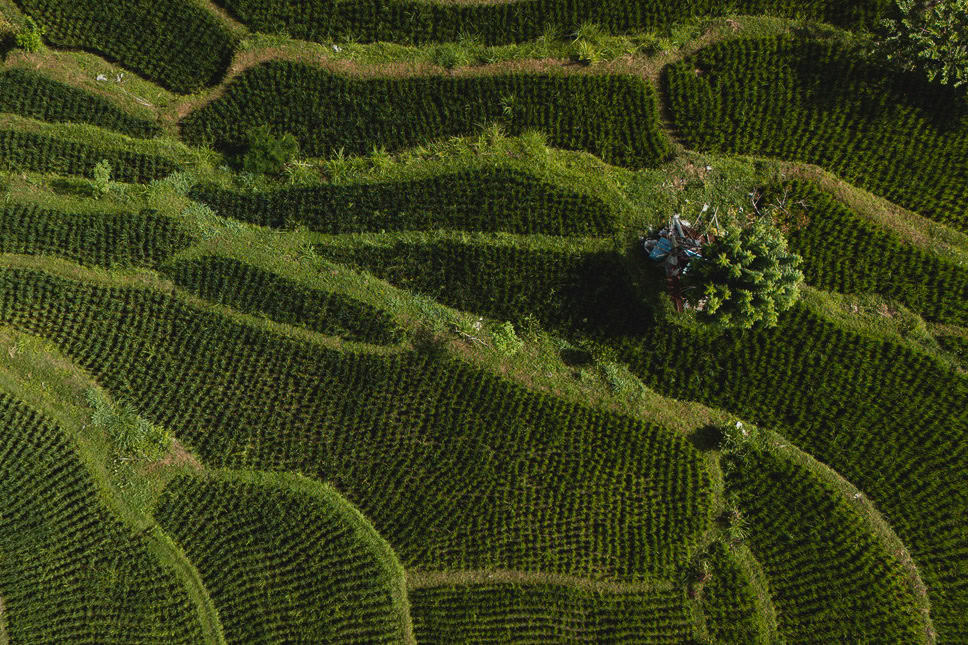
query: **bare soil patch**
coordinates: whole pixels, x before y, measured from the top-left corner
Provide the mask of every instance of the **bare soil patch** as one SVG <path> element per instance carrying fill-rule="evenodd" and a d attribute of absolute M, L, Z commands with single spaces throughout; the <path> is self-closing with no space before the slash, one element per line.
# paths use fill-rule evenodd
<path fill-rule="evenodd" d="M 168 452 L 163 458 L 148 465 L 146 469 L 147 474 L 153 473 L 164 467 L 171 466 L 178 467 L 187 466 L 198 472 L 205 470 L 203 466 L 194 455 L 175 439 L 172 442 Z"/>

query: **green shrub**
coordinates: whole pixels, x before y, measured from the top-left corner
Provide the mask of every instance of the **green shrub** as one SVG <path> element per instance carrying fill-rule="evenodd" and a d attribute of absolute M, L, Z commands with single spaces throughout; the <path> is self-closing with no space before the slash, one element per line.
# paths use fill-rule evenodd
<path fill-rule="evenodd" d="M 507 244 L 468 241 L 443 236 L 423 242 L 399 242 L 389 245 L 365 245 L 343 248 L 332 245 L 319 245 L 316 250 L 325 257 L 367 270 L 401 288 L 432 296 L 440 302 L 459 309 L 521 324 L 531 316 L 546 329 L 565 333 L 604 337 L 634 333 L 647 327 L 650 316 L 647 305 L 633 295 L 628 273 L 619 254 L 604 251 L 590 252 L 553 249 L 523 249 Z"/>
<path fill-rule="evenodd" d="M 111 188 L 111 165 L 105 160 L 101 160 L 95 166 L 93 170 L 93 177 L 91 185 L 93 195 L 97 198 L 102 198 L 107 195 Z"/>
<path fill-rule="evenodd" d="M 507 356 L 511 356 L 515 354 L 522 348 L 524 343 L 517 335 L 511 322 L 507 321 L 502 324 L 497 326 L 492 333 L 492 338 L 495 348 L 501 354 Z"/>
<path fill-rule="evenodd" d="M 749 328 L 756 325 L 776 326 L 780 313 L 792 307 L 798 298 L 803 275 L 798 268 L 803 258 L 788 252 L 786 240 L 773 226 L 759 219 L 751 225 L 744 227 L 729 223 L 712 243 L 702 245 L 702 257 L 692 260 L 683 279 L 685 293 L 693 304 L 701 302 L 702 306 L 697 315 L 700 320 L 721 327 Z"/>
<path fill-rule="evenodd" d="M 100 286 L 25 269 L 0 270 L 0 321 L 50 339 L 118 399 L 137 401 L 139 416 L 179 431 L 179 439 L 192 446 L 208 466 L 296 471 L 329 482 L 372 522 L 408 568 L 425 570 L 497 568 L 638 580 L 669 576 L 687 560 L 712 523 L 713 489 L 704 459 L 681 434 L 628 417 L 538 393 L 466 363 L 408 352 L 343 351 L 272 333 L 184 303 L 178 296 L 142 288 Z"/>
<path fill-rule="evenodd" d="M 754 586 L 750 568 L 722 542 L 713 542 L 708 553 L 709 577 L 698 595 L 707 626 L 716 643 L 745 643 L 751 645 L 767 645 L 772 642 L 764 617 L 758 614 L 758 600 L 755 596 L 763 592 Z"/>
<path fill-rule="evenodd" d="M 43 35 L 47 32 L 46 27 L 40 26 L 35 22 L 33 18 L 28 16 L 25 25 L 16 35 L 15 40 L 18 47 L 28 52 L 35 53 L 39 51 L 43 48 Z"/>
<path fill-rule="evenodd" d="M 184 550 L 212 598 L 228 643 L 300 642 L 305 643 L 403 643 L 407 614 L 402 567 L 367 520 L 329 486 L 312 486 L 294 477 L 273 479 L 263 473 L 242 479 L 223 475 L 202 480 L 183 475 L 167 485 L 155 514 L 161 526 Z"/>
<path fill-rule="evenodd" d="M 233 259 L 212 256 L 192 260 L 180 261 L 163 269 L 174 282 L 204 298 L 248 313 L 263 314 L 276 321 L 301 326 L 323 334 L 336 335 L 359 341 L 380 344 L 391 344 L 400 340 L 402 331 L 385 312 L 342 294 L 307 287 L 283 277 Z"/>
<path fill-rule="evenodd" d="M 818 288 L 848 294 L 875 293 L 895 300 L 917 312 L 927 320 L 956 325 L 968 325 L 968 268 L 943 259 L 901 239 L 897 234 L 866 219 L 811 182 L 794 181 L 772 187 L 766 192 L 773 195 L 785 193 L 792 210 L 778 224 L 790 230 L 787 236 L 790 249 L 804 259 L 801 267 L 807 283 Z"/>
<path fill-rule="evenodd" d="M 420 643 L 692 643 L 692 626 L 684 597 L 678 590 L 641 592 L 599 592 L 566 585 L 491 583 L 413 589 L 409 593 L 415 635 Z"/>
<path fill-rule="evenodd" d="M 462 46 L 454 43 L 445 43 L 434 47 L 432 55 L 432 59 L 435 64 L 448 69 L 468 65 L 471 61 L 470 57 Z"/>
<path fill-rule="evenodd" d="M 80 460 L 72 431 L 56 425 L 4 393 L 0 397 L 0 502 L 0 540 L 4 555 L 0 562 L 0 582 L 3 588 L 3 636 L 14 643 L 126 643 L 135 635 L 143 642 L 190 644 L 204 641 L 196 602 L 187 592 L 184 580 L 169 567 L 161 565 L 157 543 L 148 535 L 120 522 L 105 506 L 105 493 L 96 486 L 86 463 Z"/>
<path fill-rule="evenodd" d="M 502 244 L 436 240 L 383 247 L 361 245 L 351 250 L 320 247 L 320 253 L 361 266 L 402 287 L 426 293 L 451 306 L 502 319 L 518 320 L 532 311 L 547 329 L 599 346 L 601 353 L 625 363 L 650 389 L 677 399 L 695 400 L 725 410 L 761 426 L 775 428 L 869 494 L 912 553 L 929 589 L 937 632 L 956 642 L 968 632 L 968 591 L 945 584 L 947 573 L 965 565 L 968 542 L 950 519 L 968 512 L 968 503 L 956 482 L 968 475 L 963 454 L 964 437 L 968 431 L 968 381 L 931 356 L 881 336 L 850 332 L 801 302 L 779 316 L 777 327 L 752 330 L 731 329 L 715 334 L 699 334 L 655 315 L 636 295 L 641 290 L 623 279 L 622 262 L 613 255 L 609 264 L 595 253 L 536 252 Z M 917 474 L 907 478 L 896 465 L 913 464 Z"/>
<path fill-rule="evenodd" d="M 87 391 L 87 402 L 93 409 L 91 424 L 97 429 L 104 432 L 116 448 L 121 458 L 133 458 L 145 460 L 157 460 L 164 456 L 170 448 L 173 438 L 171 432 L 138 416 L 137 411 L 131 404 L 114 405 L 98 390 L 93 388 Z"/>
<path fill-rule="evenodd" d="M 693 0 L 689 2 L 631 2 L 627 0 L 516 0 L 512 2 L 427 2 L 411 0 L 306 0 L 282 3 L 277 0 L 218 0 L 228 11 L 255 31 L 270 33 L 286 32 L 295 38 L 327 42 L 352 34 L 361 42 L 383 41 L 413 43 L 458 41 L 462 34 L 478 34 L 483 44 L 495 45 L 536 40 L 555 25 L 568 34 L 588 22 L 597 23 L 610 33 L 635 33 L 661 31 L 691 18 L 739 14 L 763 14 L 828 22 L 848 28 L 874 25 L 887 8 L 889 0 L 740 0 L 729 2 L 718 0 Z"/>
<path fill-rule="evenodd" d="M 776 609 L 780 638 L 789 643 L 851 643 L 867 641 L 872 633 L 887 642 L 925 642 L 927 627 L 906 567 L 898 553 L 878 535 L 841 488 L 824 479 L 801 462 L 760 448 L 727 458 L 726 489 L 736 495 L 741 512 L 749 522 L 748 546 L 766 574 L 770 596 Z M 736 626 L 721 625 L 713 631 L 724 634 L 735 633 Z"/>
<path fill-rule="evenodd" d="M 194 240 L 173 218 L 162 216 L 147 209 L 140 212 L 106 213 L 77 213 L 37 207 L 33 205 L 11 204 L 0 209 L 0 253 L 48 255 L 64 258 L 88 266 L 110 267 L 114 265 L 156 267 L 171 255 L 190 246 Z"/>
<path fill-rule="evenodd" d="M 297 156 L 299 146 L 293 134 L 286 133 L 280 137 L 274 136 L 269 127 L 265 125 L 251 129 L 246 136 L 247 149 L 242 159 L 242 169 L 250 173 L 279 175 L 287 164 Z"/>
<path fill-rule="evenodd" d="M 167 158 L 155 155 L 133 152 L 124 148 L 110 147 L 78 142 L 38 133 L 10 129 L 6 130 L 0 129 L 0 170 L 29 171 L 85 176 L 90 176 L 93 167 L 100 161 L 108 161 L 118 181 L 144 183 L 154 179 L 160 179 L 177 170 L 177 166 Z"/>

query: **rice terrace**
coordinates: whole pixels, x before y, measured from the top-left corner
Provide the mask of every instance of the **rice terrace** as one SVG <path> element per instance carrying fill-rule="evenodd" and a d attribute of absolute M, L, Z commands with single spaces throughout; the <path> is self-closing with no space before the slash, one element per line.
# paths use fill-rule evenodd
<path fill-rule="evenodd" d="M 0 0 L 0 644 L 386 643 L 968 644 L 968 0 Z"/>

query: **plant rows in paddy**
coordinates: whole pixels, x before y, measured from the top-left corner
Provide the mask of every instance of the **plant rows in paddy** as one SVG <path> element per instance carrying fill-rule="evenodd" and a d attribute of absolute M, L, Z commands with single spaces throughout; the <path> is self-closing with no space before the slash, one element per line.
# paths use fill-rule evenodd
<path fill-rule="evenodd" d="M 968 493 L 956 483 L 968 477 L 968 380 L 927 355 L 883 338 L 849 332 L 801 304 L 782 316 L 776 329 L 701 335 L 662 321 L 645 308 L 643 291 L 632 287 L 614 255 L 607 269 L 597 262 L 601 254 L 546 251 L 541 255 L 509 246 L 430 242 L 390 247 L 320 248 L 321 252 L 354 262 L 399 285 L 432 295 L 442 302 L 485 315 L 512 319 L 530 310 L 543 325 L 579 340 L 591 341 L 600 352 L 628 363 L 637 375 L 663 395 L 714 405 L 763 425 L 781 429 L 785 435 L 869 494 L 911 551 L 932 594 L 932 611 L 939 633 L 956 641 L 968 635 L 968 587 L 945 581 L 967 579 L 968 541 L 957 520 L 968 512 Z M 599 291 L 596 285 L 608 284 L 611 291 Z"/>
<path fill-rule="evenodd" d="M 941 347 L 956 358 L 964 368 L 968 369 L 968 337 L 953 335 L 943 335 L 937 335 L 936 339 Z"/>
<path fill-rule="evenodd" d="M 11 69 L 0 73 L 0 112 L 9 112 L 49 122 L 87 123 L 137 137 L 151 137 L 161 133 L 161 128 L 150 121 L 131 116 L 106 99 L 96 95 L 48 78 L 40 74 L 22 69 Z"/>
<path fill-rule="evenodd" d="M 163 269 L 177 284 L 204 298 L 247 313 L 262 314 L 279 322 L 302 326 L 317 332 L 370 343 L 391 344 L 401 339 L 402 331 L 387 313 L 343 294 L 310 288 L 293 281 L 234 259 L 210 256 L 191 260 L 180 260 Z"/>
<path fill-rule="evenodd" d="M 155 514 L 162 528 L 177 541 L 196 568 L 217 609 L 228 643 L 304 642 L 327 643 L 365 642 L 374 643 L 402 643 L 406 612 L 403 570 L 385 545 L 365 520 L 332 489 L 325 488 L 319 496 L 281 486 L 212 477 L 201 480 L 183 475 L 167 485 Z"/>
<path fill-rule="evenodd" d="M 213 14 L 194 3 L 181 0 L 113 0 L 107 3 L 90 0 L 14 0 L 18 6 L 47 29 L 46 38 L 52 46 L 87 50 L 101 55 L 174 92 L 188 93 L 218 82 L 228 67 L 235 45 L 233 38 Z"/>
<path fill-rule="evenodd" d="M 153 179 L 161 179 L 178 169 L 172 161 L 160 156 L 139 153 L 116 147 L 104 147 L 73 141 L 38 133 L 5 129 L 0 131 L 0 170 L 45 172 L 70 175 L 89 176 L 97 163 L 105 159 L 111 166 L 113 179 L 126 182 L 145 183 Z"/>
<path fill-rule="evenodd" d="M 760 604 L 770 602 L 768 590 L 755 584 L 753 574 L 748 564 L 742 562 L 732 548 L 721 541 L 716 541 L 710 547 L 708 554 L 709 578 L 697 593 L 709 633 L 717 644 L 743 643 L 768 645 L 775 641 L 775 635 L 771 631 L 761 610 Z"/>
<path fill-rule="evenodd" d="M 834 0 L 743 0 L 736 2 L 709 0 L 685 3 L 635 2 L 627 0 L 518 0 L 496 3 L 452 3 L 405 0 L 301 0 L 282 3 L 272 0 L 216 0 L 255 31 L 283 32 L 300 39 L 321 41 L 355 39 L 365 42 L 379 41 L 406 42 L 456 41 L 466 34 L 476 35 L 486 44 L 503 44 L 536 39 L 551 27 L 572 32 L 585 22 L 597 23 L 612 33 L 622 33 L 660 30 L 695 16 L 714 16 L 733 12 L 745 14 L 766 14 L 822 20 L 847 27 L 863 25 L 872 26 L 888 4 L 885 0 L 861 0 L 853 2 L 838 2 Z"/>
<path fill-rule="evenodd" d="M 790 249 L 803 257 L 802 270 L 808 283 L 819 288 L 844 293 L 877 293 L 897 300 L 929 320 L 959 325 L 968 325 L 968 269 L 904 242 L 898 235 L 863 218 L 812 183 L 795 181 L 786 184 L 789 202 L 806 202 L 804 207 L 792 206 L 792 225 L 788 238 Z M 805 224 L 797 225 L 798 214 L 805 214 Z"/>
<path fill-rule="evenodd" d="M 439 301 L 455 308 L 522 323 L 531 315 L 547 328 L 591 333 L 610 336 L 641 331 L 649 313 L 638 298 L 629 298 L 632 289 L 621 257 L 610 251 L 589 251 L 561 249 L 523 249 L 508 243 L 489 243 L 443 238 L 423 241 L 398 241 L 389 245 L 363 244 L 356 246 L 318 245 L 315 250 L 325 257 L 366 270 L 398 287 L 433 296 Z"/>
<path fill-rule="evenodd" d="M 89 474 L 61 430 L 23 404 L 5 395 L 0 395 L 0 470 L 0 596 L 3 606 L 3 623 L 10 643 L 45 643 L 126 644 L 134 641 L 157 644 L 202 642 L 202 635 L 195 608 L 186 591 L 172 571 L 161 567 L 150 552 L 144 538 L 134 534 L 105 511 Z"/>
<path fill-rule="evenodd" d="M 815 163 L 860 186 L 918 213 L 968 231 L 968 105 L 964 91 L 930 83 L 916 75 L 895 74 L 864 60 L 858 52 L 836 42 L 809 40 L 785 36 L 765 39 L 737 39 L 714 44 L 666 68 L 663 76 L 674 124 L 687 146 L 694 148 L 773 157 Z"/>
<path fill-rule="evenodd" d="M 617 592 L 601 592 L 548 584 L 482 584 L 411 589 L 409 594 L 414 630 L 419 643 L 635 643 L 650 644 L 690 642 L 693 634 L 684 595 L 681 591 Z"/>
<path fill-rule="evenodd" d="M 927 625 L 904 565 L 863 519 L 844 491 L 830 484 L 806 466 L 768 450 L 750 447 L 738 455 L 726 457 L 727 489 L 737 496 L 739 510 L 747 520 L 749 548 L 765 571 L 778 620 L 780 636 L 790 643 L 845 643 L 868 642 L 873 634 L 882 642 L 909 643 L 927 642 Z"/>
<path fill-rule="evenodd" d="M 191 245 L 193 239 L 173 219 L 154 214 L 149 209 L 138 213 L 71 213 L 29 205 L 9 205 L 0 209 L 0 253 L 43 255 L 54 255 L 87 265 L 103 266 L 122 265 L 156 266 L 173 254 Z"/>
<path fill-rule="evenodd" d="M 313 231 L 336 234 L 342 233 L 445 229 L 530 234 L 606 236 L 615 232 L 615 210 L 600 198 L 545 181 L 527 173 L 508 168 L 488 168 L 446 173 L 427 178 L 343 185 L 325 185 L 284 189 L 263 193 L 245 193 L 221 188 L 211 183 L 194 186 L 189 196 L 208 204 L 222 216 L 271 227 L 303 225 Z"/>
<path fill-rule="evenodd" d="M 728 410 L 744 418 L 782 430 L 783 434 L 863 490 L 884 514 L 914 558 L 929 589 L 934 623 L 943 640 L 954 643 L 968 638 L 968 586 L 960 583 L 968 570 L 968 540 L 960 520 L 968 511 L 968 492 L 958 483 L 968 477 L 968 379 L 927 355 L 883 338 L 849 332 L 800 304 L 783 316 L 777 328 L 755 332 L 730 332 L 711 339 L 662 324 L 645 337 L 612 342 L 613 347 L 648 384 L 667 396 L 696 400 Z"/>
<path fill-rule="evenodd" d="M 682 436 L 638 420 L 577 405 L 531 391 L 496 376 L 429 353 L 370 354 L 342 352 L 298 342 L 183 305 L 169 295 L 142 289 L 97 287 L 27 270 L 7 269 L 0 280 L 0 320 L 48 338 L 119 397 L 136 401 L 143 416 L 173 429 L 211 465 L 297 471 L 331 483 L 370 519 L 408 567 L 456 569 L 500 568 L 635 580 L 645 575 L 668 576 L 686 560 L 712 519 L 710 476 L 697 451 Z"/>
<path fill-rule="evenodd" d="M 672 156 L 667 136 L 659 129 L 656 90 L 645 80 L 629 75 L 568 74 L 561 72 L 488 74 L 472 76 L 437 75 L 396 78 L 366 78 L 341 75 L 303 63 L 272 61 L 247 69 L 230 82 L 224 94 L 181 120 L 182 136 L 191 144 L 212 144 L 223 149 L 241 146 L 249 129 L 268 123 L 276 134 L 292 133 L 305 156 L 332 156 L 342 150 L 350 154 L 366 154 L 379 147 L 391 151 L 424 144 L 437 139 L 476 134 L 483 124 L 501 120 L 513 135 L 535 128 L 547 132 L 549 146 L 591 152 L 611 164 L 637 168 L 654 166 Z"/>

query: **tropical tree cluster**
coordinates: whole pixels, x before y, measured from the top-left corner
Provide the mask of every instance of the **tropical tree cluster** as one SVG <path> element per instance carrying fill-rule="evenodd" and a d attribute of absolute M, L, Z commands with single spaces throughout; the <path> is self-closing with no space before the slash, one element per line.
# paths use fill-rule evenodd
<path fill-rule="evenodd" d="M 804 274 L 799 269 L 802 259 L 788 250 L 787 243 L 781 233 L 761 217 L 745 228 L 737 223 L 727 224 L 713 242 L 703 246 L 702 259 L 691 262 L 686 277 L 687 286 L 685 293 L 692 304 L 699 306 L 698 316 L 702 320 L 719 327 L 750 328 L 754 326 L 773 326 L 777 324 L 779 314 L 792 306 L 798 298 Z"/>
<path fill-rule="evenodd" d="M 881 47 L 887 58 L 910 70 L 921 71 L 931 80 L 957 87 L 968 83 L 968 0 L 897 0 L 898 17 L 883 20 L 882 25 L 886 33 L 881 43 Z"/>

